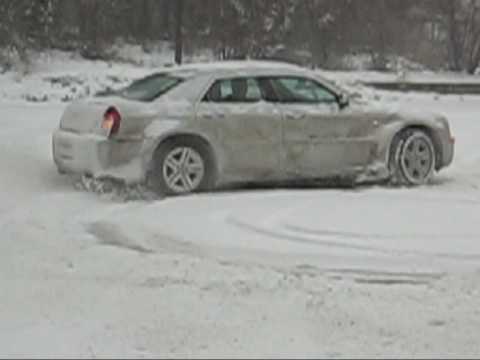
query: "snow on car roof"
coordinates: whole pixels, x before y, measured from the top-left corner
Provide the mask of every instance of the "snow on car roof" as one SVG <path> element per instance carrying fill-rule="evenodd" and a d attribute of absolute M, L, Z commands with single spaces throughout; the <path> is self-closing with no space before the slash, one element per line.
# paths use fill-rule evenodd
<path fill-rule="evenodd" d="M 186 64 L 182 65 L 173 66 L 172 69 L 179 70 L 193 70 L 206 71 L 225 70 L 248 69 L 258 69 L 256 68 L 270 69 L 274 68 L 281 69 L 302 69 L 301 67 L 294 64 L 284 62 L 276 61 L 248 60 L 224 60 L 226 61 L 203 62 Z"/>
<path fill-rule="evenodd" d="M 308 70 L 297 65 L 275 61 L 265 61 L 251 60 L 235 61 L 232 60 L 228 61 L 222 61 L 203 63 L 194 63 L 169 67 L 168 67 L 163 70 L 181 75 L 183 74 L 214 73 L 225 73 L 246 72 L 250 74 L 255 74 L 277 72 L 279 73 L 292 72 L 298 73 L 308 71 Z"/>
<path fill-rule="evenodd" d="M 193 63 L 182 65 L 176 65 L 167 67 L 162 70 L 178 76 L 187 78 L 192 76 L 210 74 L 218 77 L 243 76 L 280 76 L 278 75 L 294 76 L 309 75 L 320 80 L 334 91 L 339 92 L 345 92 L 340 87 L 310 69 L 293 64 L 279 61 L 245 60 L 227 60 L 225 61 L 220 61 L 204 63 Z"/>

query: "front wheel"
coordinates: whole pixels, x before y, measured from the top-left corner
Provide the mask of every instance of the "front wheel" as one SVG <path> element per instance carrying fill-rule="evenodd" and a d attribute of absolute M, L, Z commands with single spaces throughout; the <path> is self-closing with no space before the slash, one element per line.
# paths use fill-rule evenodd
<path fill-rule="evenodd" d="M 213 166 L 211 157 L 206 146 L 200 143 L 185 141 L 172 141 L 161 145 L 154 155 L 152 172 L 150 176 L 149 183 L 155 191 L 164 195 L 182 195 L 207 190 L 212 187 L 213 179 Z"/>
<path fill-rule="evenodd" d="M 392 177 L 391 182 L 397 185 L 408 185 L 413 186 L 426 184 L 433 176 L 435 171 L 436 155 L 435 147 L 432 139 L 430 135 L 424 131 L 419 129 L 407 129 L 395 137 L 391 147 L 389 163 L 390 172 Z"/>

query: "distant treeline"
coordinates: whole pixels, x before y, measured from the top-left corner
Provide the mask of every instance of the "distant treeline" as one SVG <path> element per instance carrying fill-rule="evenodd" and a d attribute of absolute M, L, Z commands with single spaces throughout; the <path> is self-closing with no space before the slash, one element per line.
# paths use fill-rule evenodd
<path fill-rule="evenodd" d="M 387 70 L 391 58 L 403 58 L 433 69 L 446 69 L 473 73 L 478 66 L 480 58 L 480 0 L 207 0 L 0 0 L 0 48 L 15 51 L 21 56 L 29 49 L 52 49 L 74 50 L 89 58 L 109 57 L 106 50 L 115 40 L 145 45 L 160 40 L 171 41 L 176 50 L 176 60 L 181 62 L 182 52 L 193 52 L 199 49 L 212 49 L 219 59 L 240 58 L 278 58 L 326 68 L 341 68 L 340 60 L 350 56 L 367 57 L 373 69 Z"/>

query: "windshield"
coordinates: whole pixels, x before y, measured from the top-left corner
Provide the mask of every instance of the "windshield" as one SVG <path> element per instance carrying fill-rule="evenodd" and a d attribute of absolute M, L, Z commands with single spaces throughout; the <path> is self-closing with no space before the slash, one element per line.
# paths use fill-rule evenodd
<path fill-rule="evenodd" d="M 145 101 L 145 102 L 152 101 L 160 96 L 164 94 L 183 81 L 183 79 L 167 74 L 161 73 L 163 74 L 157 74 L 151 75 L 133 82 L 131 85 L 118 92 L 118 95 L 130 100 Z"/>

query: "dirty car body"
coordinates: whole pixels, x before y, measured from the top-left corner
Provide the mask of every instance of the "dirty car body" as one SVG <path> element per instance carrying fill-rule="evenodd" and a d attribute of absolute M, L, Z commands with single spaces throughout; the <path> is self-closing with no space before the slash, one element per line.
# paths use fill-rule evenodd
<path fill-rule="evenodd" d="M 155 165 L 155 157 L 162 144 L 178 141 L 194 141 L 207 150 L 210 159 L 208 168 L 203 169 L 202 177 L 207 170 L 212 178 L 211 188 L 232 183 L 340 178 L 349 178 L 356 182 L 385 180 L 392 177 L 391 158 L 393 140 L 407 129 L 421 129 L 434 145 L 433 169 L 437 171 L 451 163 L 453 158 L 454 145 L 448 122 L 443 116 L 418 112 L 387 109 L 350 100 L 344 91 L 310 70 L 281 63 L 241 61 L 180 66 L 166 69 L 133 83 L 130 87 L 108 95 L 75 102 L 67 106 L 61 119 L 59 128 L 53 133 L 53 158 L 60 172 L 67 173 L 87 174 L 97 178 L 108 177 L 119 179 L 128 183 L 144 183 Z M 402 165 L 412 167 L 412 161 L 408 162 L 407 155 Z"/>

